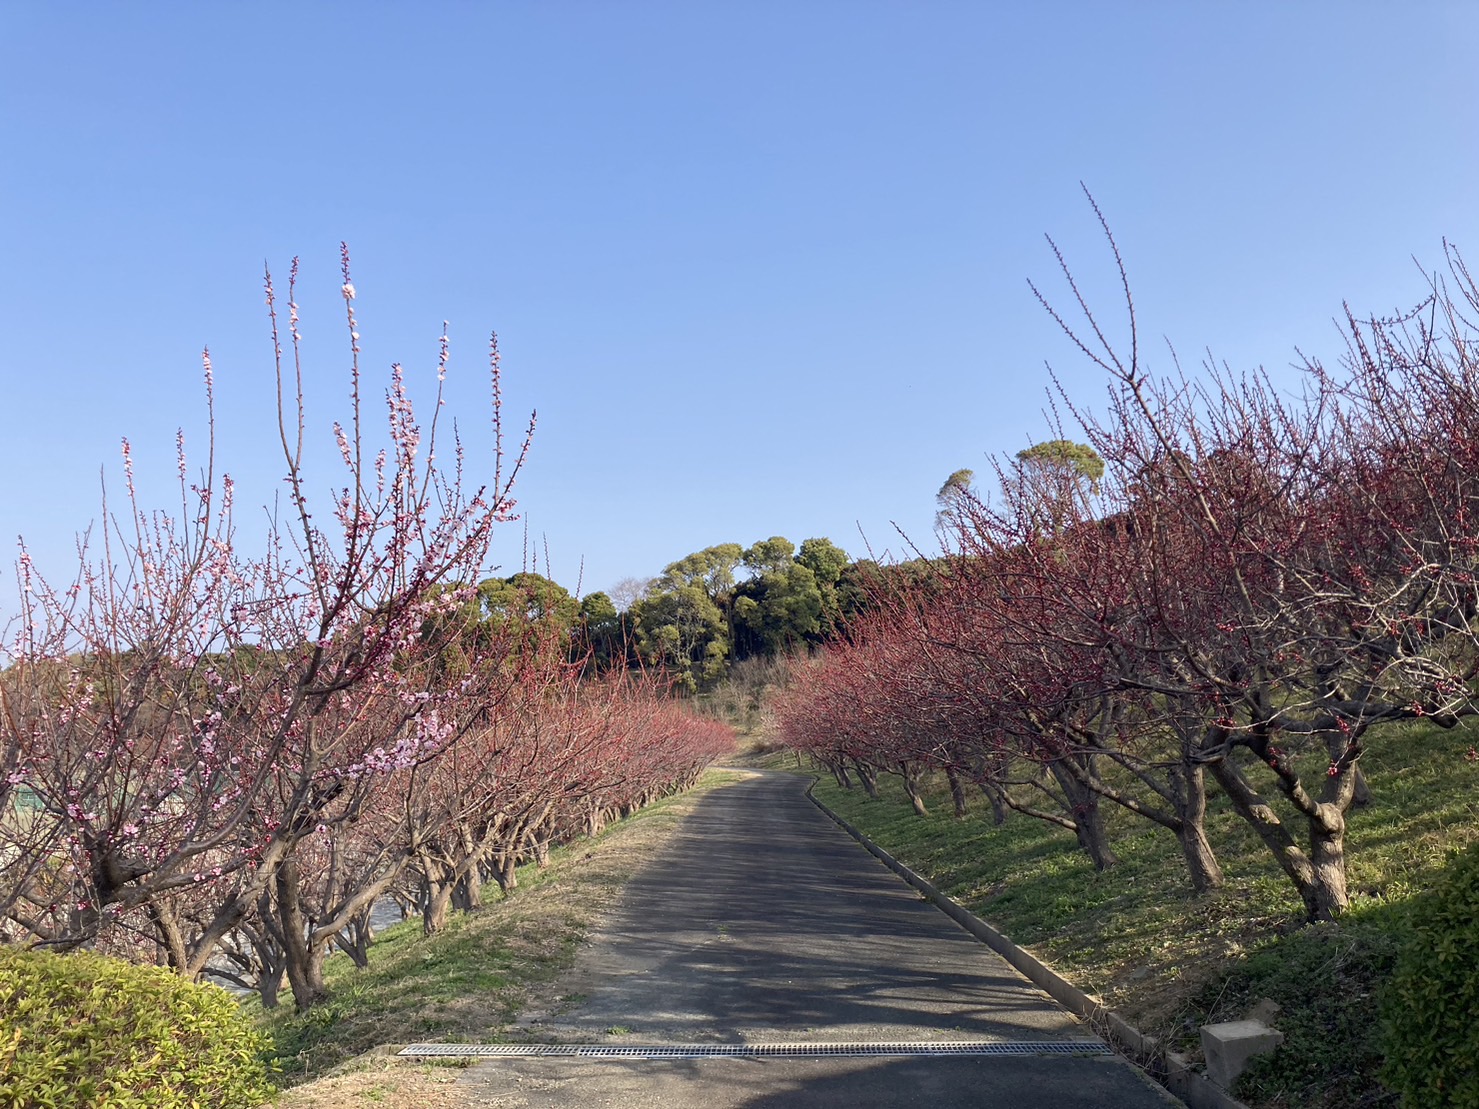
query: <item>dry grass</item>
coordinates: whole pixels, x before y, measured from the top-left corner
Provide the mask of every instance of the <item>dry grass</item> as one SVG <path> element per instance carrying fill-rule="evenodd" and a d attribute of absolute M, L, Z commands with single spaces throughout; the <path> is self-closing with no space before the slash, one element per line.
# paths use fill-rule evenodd
<path fill-rule="evenodd" d="M 442 1065 L 414 1064 L 386 1055 L 365 1059 L 356 1069 L 346 1073 L 324 1077 L 287 1091 L 277 1104 L 283 1109 L 361 1109 L 366 1106 L 383 1106 L 389 1109 L 460 1109 L 474 1104 L 457 1085 L 462 1068 Z"/>

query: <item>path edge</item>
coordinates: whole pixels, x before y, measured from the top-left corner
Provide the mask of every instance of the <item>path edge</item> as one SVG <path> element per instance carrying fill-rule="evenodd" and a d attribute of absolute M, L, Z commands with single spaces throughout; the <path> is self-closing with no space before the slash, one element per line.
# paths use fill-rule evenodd
<path fill-rule="evenodd" d="M 1018 971 L 1101 1035 L 1117 1052 L 1193 1109 L 1249 1109 L 1204 1076 L 1194 1071 L 1180 1054 L 1166 1051 L 1157 1037 L 1144 1034 L 1120 1015 L 1067 980 L 894 857 L 813 794 L 816 777 L 806 787 L 806 796 L 827 816 L 879 860 L 922 894 L 955 922 L 1000 955 Z"/>

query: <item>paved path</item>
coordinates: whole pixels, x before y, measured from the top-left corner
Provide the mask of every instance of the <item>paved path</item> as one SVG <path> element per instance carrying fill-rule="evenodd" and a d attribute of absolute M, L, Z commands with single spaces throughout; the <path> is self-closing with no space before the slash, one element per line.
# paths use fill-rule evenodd
<path fill-rule="evenodd" d="M 1018 1051 L 1094 1038 L 1082 1025 L 883 867 L 804 798 L 804 780 L 773 772 L 708 793 L 655 862 L 628 885 L 620 906 L 586 945 L 568 981 L 584 996 L 571 1009 L 535 1023 L 537 1037 L 618 1046 L 664 1044 L 783 1044 L 996 1041 Z M 668 1060 L 502 1059 L 472 1067 L 463 1085 L 477 1103 L 548 1109 L 579 1106 L 681 1107 L 884 1106 L 1141 1109 L 1179 1104 L 1113 1056 L 1043 1054 L 993 1057 L 777 1057 Z"/>

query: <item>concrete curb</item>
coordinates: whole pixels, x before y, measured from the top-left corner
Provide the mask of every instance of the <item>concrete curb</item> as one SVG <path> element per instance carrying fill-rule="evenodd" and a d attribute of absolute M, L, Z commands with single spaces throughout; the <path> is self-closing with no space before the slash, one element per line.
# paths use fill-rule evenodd
<path fill-rule="evenodd" d="M 1183 1056 L 1165 1051 L 1157 1038 L 1141 1032 L 1119 1015 L 1066 980 L 983 920 L 968 911 L 933 884 L 896 859 L 813 795 L 814 778 L 806 791 L 807 797 L 824 813 L 889 868 L 924 895 L 955 922 L 995 951 L 1028 979 L 1093 1028 L 1123 1056 L 1143 1070 L 1192 1109 L 1248 1109 L 1244 1105 L 1188 1066 Z"/>

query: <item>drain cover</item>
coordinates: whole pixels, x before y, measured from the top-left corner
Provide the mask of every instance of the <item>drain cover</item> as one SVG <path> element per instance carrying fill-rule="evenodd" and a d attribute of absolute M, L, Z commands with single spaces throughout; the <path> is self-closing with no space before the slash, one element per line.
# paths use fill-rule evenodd
<path fill-rule="evenodd" d="M 1110 1049 L 1100 1040 L 1070 1040 L 1066 1041 L 987 1041 L 923 1042 L 719 1044 L 606 1045 L 588 1044 L 524 1045 L 438 1044 L 428 1043 L 411 1044 L 400 1051 L 398 1055 L 417 1057 L 563 1057 L 645 1059 L 687 1059 L 711 1057 L 769 1057 L 814 1058 L 844 1056 L 1026 1056 L 1049 1055 L 1107 1055 Z"/>

